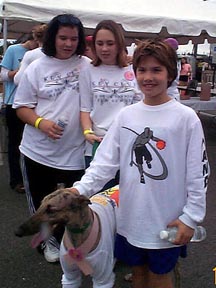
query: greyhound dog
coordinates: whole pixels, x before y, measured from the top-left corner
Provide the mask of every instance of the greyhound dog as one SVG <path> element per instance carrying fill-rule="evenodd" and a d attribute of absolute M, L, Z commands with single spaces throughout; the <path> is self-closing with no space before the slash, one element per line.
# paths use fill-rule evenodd
<path fill-rule="evenodd" d="M 20 237 L 36 234 L 32 240 L 32 247 L 37 247 L 43 241 L 47 240 L 51 235 L 56 226 L 60 224 L 65 226 L 65 230 L 60 249 L 60 261 L 63 272 L 62 283 L 62 288 L 76 288 L 80 287 L 82 280 L 82 274 L 92 276 L 93 286 L 95 288 L 101 287 L 111 288 L 114 286 L 115 276 L 113 272 L 115 261 L 113 254 L 114 248 L 114 243 L 116 228 L 116 216 L 118 197 L 118 186 L 95 195 L 89 199 L 87 197 L 70 192 L 69 189 L 59 189 L 44 198 L 41 205 L 35 213 L 15 231 L 16 236 Z"/>

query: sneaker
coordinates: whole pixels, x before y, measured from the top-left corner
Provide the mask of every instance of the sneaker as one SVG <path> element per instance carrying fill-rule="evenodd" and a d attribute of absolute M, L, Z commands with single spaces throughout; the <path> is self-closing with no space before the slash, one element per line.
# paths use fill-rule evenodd
<path fill-rule="evenodd" d="M 124 276 L 124 280 L 128 282 L 132 282 L 132 276 L 133 278 L 132 273 L 129 273 Z"/>
<path fill-rule="evenodd" d="M 44 256 L 47 262 L 54 263 L 54 262 L 58 262 L 59 260 L 59 249 L 54 246 L 54 245 L 47 241 L 46 244 L 44 251 Z"/>
<path fill-rule="evenodd" d="M 25 193 L 25 189 L 23 185 L 24 184 L 17 184 L 14 188 L 14 190 L 18 193 L 22 194 Z"/>

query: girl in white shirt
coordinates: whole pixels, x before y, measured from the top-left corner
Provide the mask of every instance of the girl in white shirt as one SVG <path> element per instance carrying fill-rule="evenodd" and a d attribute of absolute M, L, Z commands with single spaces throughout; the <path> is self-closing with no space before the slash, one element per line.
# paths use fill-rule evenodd
<path fill-rule="evenodd" d="M 127 64 L 127 56 L 125 50 L 125 41 L 123 32 L 118 24 L 111 20 L 104 20 L 99 23 L 96 28 L 93 35 L 92 47 L 95 57 L 91 64 L 81 72 L 80 77 L 81 112 L 81 120 L 83 131 L 85 138 L 89 143 L 97 146 L 102 140 L 109 128 L 111 124 L 121 109 L 126 106 L 134 103 L 141 99 L 141 93 L 138 89 L 132 66 Z M 92 149 L 90 144 L 90 150 Z"/>
<path fill-rule="evenodd" d="M 26 123 L 20 147 L 22 155 L 22 171 L 25 183 L 25 187 L 30 211 L 33 213 L 40 205 L 42 199 L 57 188 L 58 184 L 62 183 L 66 186 L 71 183 L 80 179 L 84 172 L 84 139 L 80 123 L 80 109 L 79 86 L 78 77 L 81 70 L 87 65 L 89 65 L 89 59 L 83 55 L 85 51 L 85 41 L 83 25 L 78 18 L 70 14 L 65 14 L 54 17 L 49 24 L 43 45 L 43 49 L 44 55 L 30 64 L 24 73 L 18 87 L 13 106 L 17 110 L 17 114 L 24 123 Z M 59 243 L 61 240 L 62 233 L 56 233 L 55 237 L 58 241 L 51 239 L 46 244 L 44 255 L 48 262 L 55 262 L 59 260 Z M 64 116 L 67 126 L 63 129 L 57 124 L 58 119 Z"/>

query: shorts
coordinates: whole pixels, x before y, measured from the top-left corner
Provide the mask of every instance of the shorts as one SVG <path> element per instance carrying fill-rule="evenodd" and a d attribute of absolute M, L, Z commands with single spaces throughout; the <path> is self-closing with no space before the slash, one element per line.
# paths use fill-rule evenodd
<path fill-rule="evenodd" d="M 117 234 L 116 238 L 115 247 L 115 257 L 119 260 L 124 262 L 130 266 L 142 266 L 147 264 L 152 273 L 159 274 L 164 274 L 168 273 L 173 270 L 178 260 L 179 256 L 186 257 L 186 246 L 175 247 L 171 248 L 163 249 L 148 249 L 136 247 L 132 245 L 128 242 L 126 238 L 118 234 Z"/>

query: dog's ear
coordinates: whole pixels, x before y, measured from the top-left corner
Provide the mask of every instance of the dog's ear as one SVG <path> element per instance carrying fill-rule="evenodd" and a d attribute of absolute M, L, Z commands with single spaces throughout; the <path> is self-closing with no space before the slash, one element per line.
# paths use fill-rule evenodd
<path fill-rule="evenodd" d="M 71 200 L 70 203 L 70 209 L 71 209 L 75 212 L 83 209 L 87 206 L 89 205 L 87 204 L 91 204 L 90 200 L 85 196 L 83 195 L 75 195 L 75 198 L 74 196 L 69 200 Z"/>
<path fill-rule="evenodd" d="M 79 204 L 82 206 L 86 206 L 90 204 L 91 204 L 91 202 L 86 196 L 82 195 L 80 195 L 79 198 Z"/>

